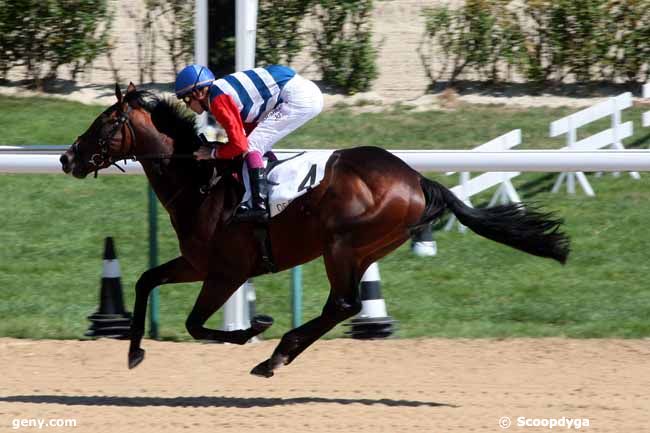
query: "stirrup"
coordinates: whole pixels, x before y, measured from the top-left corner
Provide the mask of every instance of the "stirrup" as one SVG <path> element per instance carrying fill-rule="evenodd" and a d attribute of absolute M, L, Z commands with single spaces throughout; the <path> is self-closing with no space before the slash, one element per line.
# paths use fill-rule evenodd
<path fill-rule="evenodd" d="M 251 209 L 251 207 L 249 203 L 245 202 L 242 202 L 238 207 L 235 212 L 236 215 L 241 214 L 243 214 L 249 212 Z"/>
<path fill-rule="evenodd" d="M 250 207 L 246 204 L 242 204 L 237 210 L 233 218 L 235 221 L 242 222 L 265 223 L 269 221 L 269 216 L 267 210 L 263 209 L 255 209 Z"/>

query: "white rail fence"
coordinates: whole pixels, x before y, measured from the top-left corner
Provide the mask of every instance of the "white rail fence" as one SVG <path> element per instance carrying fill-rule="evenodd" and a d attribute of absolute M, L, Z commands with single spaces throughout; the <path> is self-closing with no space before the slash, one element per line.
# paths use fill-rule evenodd
<path fill-rule="evenodd" d="M 650 171 L 650 150 L 642 149 L 612 150 L 608 149 L 593 151 L 561 149 L 559 150 L 520 150 L 498 151 L 448 150 L 412 151 L 396 150 L 392 152 L 416 170 L 435 172 L 464 171 L 473 172 L 510 172 L 514 171 L 531 172 L 596 171 L 612 172 L 635 171 Z M 44 150 L 32 151 L 0 146 L 0 173 L 62 173 L 59 158 L 60 149 L 56 149 L 57 153 L 43 154 Z M 281 159 L 304 151 L 330 153 L 335 150 L 291 149 L 279 149 L 275 151 Z M 125 166 L 127 174 L 144 174 L 139 163 L 130 162 Z M 103 173 L 116 174 L 122 173 L 113 167 L 102 171 Z"/>
<path fill-rule="evenodd" d="M 464 171 L 460 173 L 460 184 L 451 188 L 452 192 L 468 205 L 472 207 L 471 197 L 493 187 L 498 185 L 498 188 L 491 200 L 489 205 L 491 206 L 498 202 L 502 204 L 509 202 L 519 202 L 520 198 L 510 180 L 519 175 L 520 171 L 510 172 L 487 172 L 472 178 L 470 172 Z M 496 138 L 473 149 L 473 151 L 488 151 L 501 152 L 517 146 L 521 143 L 521 130 L 517 129 Z M 445 226 L 445 230 L 450 231 L 457 221 L 456 217 L 452 215 Z M 458 226 L 460 232 L 466 232 L 466 227 L 459 223 Z M 447 175 L 452 175 L 456 172 L 448 172 Z"/>
<path fill-rule="evenodd" d="M 633 135 L 633 125 L 632 120 L 621 124 L 621 115 L 622 111 L 632 106 L 632 94 L 628 92 L 611 98 L 598 104 L 550 123 L 550 136 L 555 137 L 566 134 L 566 149 L 591 151 L 609 147 L 616 149 L 623 150 L 622 140 Z M 577 180 L 585 193 L 589 196 L 596 195 L 582 170 L 577 172 L 567 172 L 560 174 L 551 191 L 558 192 L 565 180 L 567 184 L 567 191 L 571 194 L 575 193 L 575 181 Z M 611 127 L 603 131 L 580 140 L 577 137 L 579 128 L 605 117 L 611 117 Z M 632 177 L 638 179 L 640 175 L 634 171 L 630 173 Z"/>

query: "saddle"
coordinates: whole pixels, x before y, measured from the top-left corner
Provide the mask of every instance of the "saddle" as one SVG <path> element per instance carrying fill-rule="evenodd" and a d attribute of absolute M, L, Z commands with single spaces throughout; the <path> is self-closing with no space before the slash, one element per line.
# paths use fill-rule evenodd
<path fill-rule="evenodd" d="M 266 171 L 267 185 L 266 207 L 269 212 L 269 221 L 287 208 L 292 201 L 308 192 L 319 184 L 324 176 L 325 166 L 331 154 L 326 152 L 302 152 L 285 159 L 279 160 L 270 152 L 265 155 L 267 159 Z M 272 249 L 268 227 L 268 223 L 253 223 L 254 236 L 259 242 L 262 259 L 268 272 L 275 273 L 277 269 L 272 256 Z M 221 174 L 215 169 L 211 178 L 201 189 L 202 193 L 207 194 L 219 181 Z M 236 173 L 241 176 L 242 184 L 247 185 L 247 170 L 240 170 Z M 242 202 L 248 201 L 250 194 L 247 190 L 242 198 Z M 240 223 L 231 219 L 230 224 Z"/>

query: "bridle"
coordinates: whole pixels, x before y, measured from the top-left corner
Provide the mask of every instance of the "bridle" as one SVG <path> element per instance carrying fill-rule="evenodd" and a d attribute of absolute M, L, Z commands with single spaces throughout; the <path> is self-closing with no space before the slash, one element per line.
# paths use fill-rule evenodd
<path fill-rule="evenodd" d="M 122 160 L 133 160 L 131 161 L 146 160 L 179 159 L 193 159 L 193 154 L 177 154 L 169 153 L 147 154 L 137 155 L 133 152 L 136 147 L 137 138 L 129 116 L 133 109 L 127 102 L 127 107 L 126 111 L 119 109 L 115 110 L 119 113 L 111 128 L 99 138 L 98 142 L 99 146 L 99 152 L 90 156 L 88 163 L 94 166 L 94 177 L 98 177 L 98 171 L 106 164 L 109 166 L 113 165 L 123 172 L 126 171 L 115 162 Z M 129 132 L 131 142 L 129 147 L 129 151 L 117 156 L 110 154 L 110 145 L 117 133 L 124 130 L 125 126 Z M 126 140 L 126 134 L 122 133 L 121 147 L 124 147 Z M 76 141 L 72 146 L 74 154 L 79 154 Z"/>
<path fill-rule="evenodd" d="M 137 138 L 135 131 L 130 118 L 130 115 L 134 110 L 128 102 L 126 112 L 119 107 L 115 110 L 118 114 L 110 129 L 98 139 L 99 153 L 95 153 L 89 158 L 88 163 L 94 166 L 94 177 L 98 177 L 98 171 L 105 166 L 109 166 L 113 165 L 123 172 L 126 171 L 116 163 L 121 160 L 127 161 L 177 159 L 195 159 L 193 154 L 160 153 L 156 154 L 143 154 L 137 155 L 134 153 L 136 148 Z M 125 126 L 130 135 L 130 143 L 127 151 L 120 155 L 111 155 L 110 150 L 110 145 L 118 132 L 125 130 Z M 201 186 L 199 190 L 202 195 L 207 194 L 219 181 L 222 177 L 215 169 L 211 178 L 206 185 Z M 186 188 L 180 188 L 167 202 L 162 204 L 166 207 L 176 200 Z M 127 136 L 123 131 L 122 135 L 120 148 L 125 148 Z M 72 146 L 74 154 L 79 154 L 77 141 Z M 199 139 L 205 140 L 201 133 Z M 207 145 L 207 140 L 203 142 Z"/>
<path fill-rule="evenodd" d="M 119 113 L 115 121 L 110 129 L 107 133 L 102 135 L 98 140 L 99 148 L 99 153 L 95 153 L 90 156 L 88 163 L 94 166 L 94 177 L 97 177 L 99 169 L 108 163 L 108 166 L 113 165 L 123 172 L 126 171 L 115 162 L 119 160 L 134 159 L 135 155 L 130 155 L 118 158 L 110 155 L 110 144 L 113 140 L 116 134 L 126 127 L 130 133 L 131 139 L 131 148 L 135 147 L 136 137 L 129 115 L 133 109 L 128 103 L 126 111 L 116 110 Z M 122 147 L 126 140 L 126 134 L 122 134 Z M 75 141 L 73 148 L 74 153 L 77 153 L 77 144 Z"/>

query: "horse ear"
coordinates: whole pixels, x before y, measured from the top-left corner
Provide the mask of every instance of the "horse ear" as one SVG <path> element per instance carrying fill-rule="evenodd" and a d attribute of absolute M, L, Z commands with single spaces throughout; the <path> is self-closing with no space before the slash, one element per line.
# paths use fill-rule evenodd
<path fill-rule="evenodd" d="M 127 89 L 127 93 L 134 92 L 136 91 L 136 87 L 131 81 Z"/>
<path fill-rule="evenodd" d="M 118 83 L 116 83 L 115 86 L 115 95 L 119 103 L 120 102 L 121 104 L 122 100 L 122 94 Z"/>

